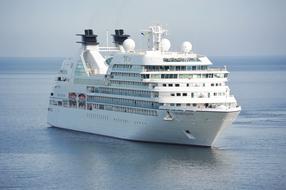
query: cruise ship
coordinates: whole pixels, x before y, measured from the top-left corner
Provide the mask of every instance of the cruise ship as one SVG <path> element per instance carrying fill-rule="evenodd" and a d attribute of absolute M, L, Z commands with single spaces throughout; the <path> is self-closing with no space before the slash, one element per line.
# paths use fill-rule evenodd
<path fill-rule="evenodd" d="M 232 94 L 228 85 L 228 72 L 225 67 L 213 67 L 211 62 L 206 56 L 195 53 L 190 42 L 186 41 L 182 43 L 181 50 L 176 51 L 170 51 L 171 42 L 166 38 L 168 31 L 159 25 L 154 25 L 140 33 L 147 42 L 146 50 L 136 50 L 134 41 L 121 29 L 116 29 L 113 35 L 113 46 L 100 46 L 96 36 L 92 29 L 85 30 L 83 34 L 78 34 L 81 38 L 81 53 L 78 59 L 74 60 L 68 59 L 64 61 L 55 79 L 54 85 L 49 98 L 48 116 L 47 121 L 50 126 L 102 135 L 115 138 L 136 141 L 165 143 L 202 146 L 211 147 L 223 129 L 230 126 L 239 114 L 241 108 Z"/>

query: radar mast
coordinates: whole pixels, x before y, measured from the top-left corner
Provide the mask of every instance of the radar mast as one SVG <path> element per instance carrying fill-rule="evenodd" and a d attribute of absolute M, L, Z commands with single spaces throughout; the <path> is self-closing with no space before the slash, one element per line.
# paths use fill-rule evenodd
<path fill-rule="evenodd" d="M 162 28 L 162 26 L 160 25 L 153 25 L 155 26 L 150 26 L 148 30 L 144 30 L 144 32 L 148 34 L 148 48 L 153 51 L 163 51 L 162 44 L 162 37 L 167 34 L 167 30 Z"/>

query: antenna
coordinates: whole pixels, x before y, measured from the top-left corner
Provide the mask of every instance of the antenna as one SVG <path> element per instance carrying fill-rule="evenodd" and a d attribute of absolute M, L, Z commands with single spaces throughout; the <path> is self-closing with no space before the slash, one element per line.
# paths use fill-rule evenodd
<path fill-rule="evenodd" d="M 108 49 L 109 45 L 109 31 L 107 29 L 106 34 L 106 46 Z"/>

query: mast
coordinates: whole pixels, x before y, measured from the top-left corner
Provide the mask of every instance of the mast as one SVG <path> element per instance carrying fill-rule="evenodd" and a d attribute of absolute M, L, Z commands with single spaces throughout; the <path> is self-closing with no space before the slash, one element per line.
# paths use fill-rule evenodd
<path fill-rule="evenodd" d="M 150 26 L 149 29 L 144 31 L 145 32 L 147 32 L 148 36 L 148 48 L 153 51 L 162 51 L 162 38 L 165 34 L 166 36 L 167 30 L 165 29 L 163 29 L 161 25 L 153 25 L 155 26 Z M 150 44 L 151 43 L 153 44 Z"/>

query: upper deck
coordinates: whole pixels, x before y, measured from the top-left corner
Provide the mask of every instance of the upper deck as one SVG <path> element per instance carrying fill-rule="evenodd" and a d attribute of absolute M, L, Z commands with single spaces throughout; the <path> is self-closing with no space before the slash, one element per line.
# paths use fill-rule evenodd
<path fill-rule="evenodd" d="M 85 94 L 95 107 L 109 105 L 136 107 L 152 109 L 156 109 L 160 108 L 164 109 L 195 110 L 199 108 L 214 110 L 220 106 L 224 106 L 228 109 L 237 107 L 236 99 L 231 93 L 227 83 L 228 72 L 225 67 L 212 67 L 212 62 L 205 56 L 192 52 L 192 45 L 188 42 L 183 42 L 181 51 L 169 51 L 170 43 L 167 39 L 162 38 L 163 31 L 158 26 L 149 30 L 150 44 L 147 50 L 143 51 L 135 50 L 135 42 L 130 39 L 128 39 L 129 35 L 115 34 L 114 39 L 115 47 L 99 47 L 94 34 L 92 40 L 86 42 L 86 35 L 83 39 L 83 49 L 79 61 L 72 63 L 64 64 L 57 78 L 57 83 L 55 87 L 55 94 L 53 98 L 64 98 L 68 99 L 68 94 L 71 92 L 78 94 Z"/>

